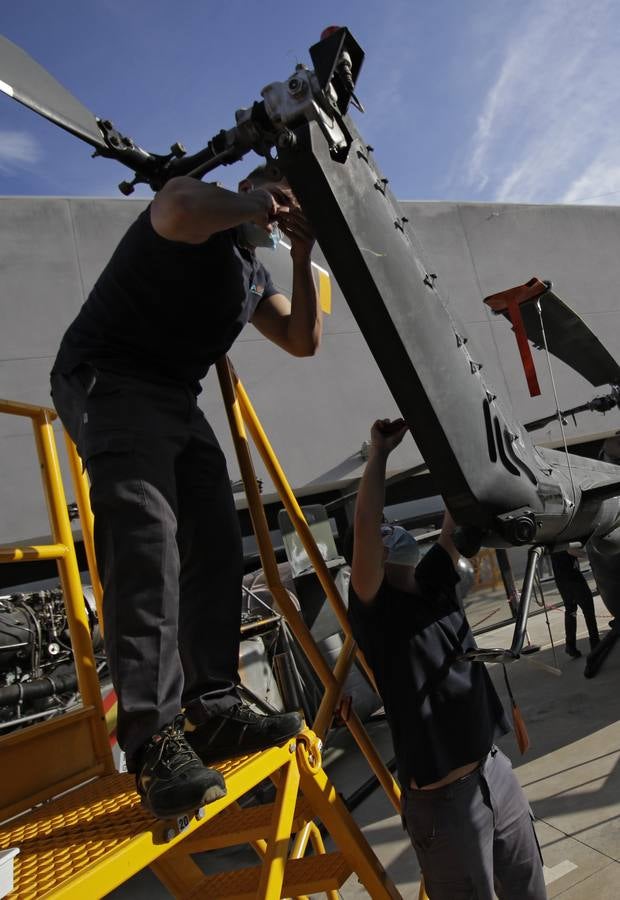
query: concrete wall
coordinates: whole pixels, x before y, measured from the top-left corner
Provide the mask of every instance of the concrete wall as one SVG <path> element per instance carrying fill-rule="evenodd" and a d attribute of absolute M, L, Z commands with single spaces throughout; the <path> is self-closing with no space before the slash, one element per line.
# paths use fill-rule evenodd
<path fill-rule="evenodd" d="M 481 297 L 526 281 L 533 275 L 553 281 L 556 292 L 583 317 L 616 358 L 620 358 L 620 305 L 616 289 L 620 279 L 620 209 L 612 207 L 566 207 L 440 203 L 404 203 L 405 210 L 420 242 L 430 270 L 438 274 L 440 288 L 452 298 L 457 316 L 465 323 L 473 347 L 499 394 L 507 396 L 524 422 L 552 412 L 555 407 L 544 356 L 535 355 L 543 397 L 530 399 L 512 333 L 504 319 L 491 319 Z M 144 205 L 144 201 L 15 197 L 0 199 L 0 396 L 33 404 L 49 404 L 48 374 L 63 331 L 73 318 L 121 235 Z M 396 407 L 337 286 L 333 285 L 333 313 L 326 319 L 323 345 L 317 358 L 296 360 L 262 339 L 249 325 L 230 354 L 292 485 L 296 487 L 332 483 L 360 475 L 363 464 L 359 451 L 374 417 L 397 415 Z M 0 415 L 0 544 L 26 540 L 48 533 L 29 421 Z M 215 374 L 208 375 L 200 401 L 228 453 L 231 479 L 238 476 Z M 560 362 L 553 363 L 561 408 L 590 400 L 597 391 Z M 604 417 L 589 413 L 567 428 L 568 437 L 620 429 L 620 413 L 616 410 Z M 283 247 L 261 253 L 280 288 L 290 290 L 290 258 Z M 421 461 L 412 442 L 405 442 L 393 459 L 395 468 L 403 468 Z M 537 433 L 541 442 L 558 436 L 554 426 Z M 267 477 L 257 461 L 258 477 Z"/>

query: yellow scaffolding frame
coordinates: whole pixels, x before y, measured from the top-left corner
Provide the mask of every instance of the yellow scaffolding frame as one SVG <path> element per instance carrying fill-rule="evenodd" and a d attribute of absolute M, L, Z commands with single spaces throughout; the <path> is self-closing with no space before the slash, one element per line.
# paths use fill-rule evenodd
<path fill-rule="evenodd" d="M 317 546 L 306 520 L 247 395 L 229 360 L 223 357 L 217 364 L 217 371 L 232 436 L 245 488 L 251 517 L 267 585 L 308 659 L 325 688 L 325 693 L 312 728 L 321 739 L 325 737 L 339 702 L 344 680 L 357 654 L 373 684 L 374 679 L 352 636 L 345 606 L 329 570 Z M 333 673 L 323 658 L 308 628 L 281 582 L 264 510 L 261 501 L 246 432 L 246 426 L 285 508 L 298 534 L 345 635 L 345 641 Z M 396 811 L 400 814 L 400 793 L 397 783 L 381 759 L 354 710 L 343 711 L 343 719 L 387 794 Z"/>
<path fill-rule="evenodd" d="M 0 771 L 12 774 L 9 782 L 4 778 L 0 810 L 0 848 L 17 847 L 14 898 L 60 897 L 76 898 L 103 896 L 148 864 L 176 897 L 227 897 L 243 900 L 301 897 L 322 891 L 332 900 L 350 873 L 355 871 L 372 898 L 396 898 L 400 896 L 322 769 L 320 736 L 308 729 L 288 744 L 220 765 L 227 781 L 228 796 L 190 815 L 167 823 L 152 819 L 142 808 L 131 776 L 116 773 L 109 743 L 72 534 L 52 424 L 57 415 L 52 409 L 0 400 L 0 412 L 31 419 L 52 535 L 50 545 L 0 548 L 0 562 L 56 560 L 61 581 L 83 707 L 0 738 Z M 350 633 L 332 674 L 286 592 L 273 576 L 269 585 L 285 613 L 291 616 L 291 627 L 325 685 L 330 702 L 322 705 L 316 722 L 325 734 L 338 701 L 343 679 L 356 651 Z M 206 877 L 191 858 L 192 852 L 249 842 L 261 858 L 260 866 Z M 94 558 L 92 518 L 88 496 L 88 483 L 73 443 L 67 438 L 67 450 L 93 588 L 100 611 L 101 589 Z M 239 384 L 224 360 L 218 367 L 225 401 L 235 398 L 227 407 L 237 449 L 242 451 L 244 478 L 251 463 L 237 399 Z M 269 575 L 274 549 L 265 547 L 266 522 L 253 475 L 246 483 L 253 521 L 257 523 L 265 570 Z M 241 810 L 236 801 L 268 776 L 276 786 L 275 803 Z M 376 770 L 383 765 L 356 716 L 349 717 L 349 727 Z M 327 854 L 315 821 L 320 818 L 339 850 Z M 244 394 L 244 409 L 255 432 L 260 427 Z M 311 559 L 319 553 L 308 530 Z M 304 856 L 308 842 L 315 855 Z"/>
<path fill-rule="evenodd" d="M 0 738 L 0 771 L 10 774 L 10 779 L 4 778 L 0 800 L 0 820 L 19 813 L 90 778 L 110 774 L 116 770 L 105 728 L 105 720 L 79 572 L 52 424 L 57 414 L 51 409 L 8 401 L 0 401 L 0 412 L 30 419 L 39 461 L 52 539 L 48 545 L 0 548 L 0 563 L 51 560 L 56 561 L 65 603 L 76 666 L 78 685 L 83 704 L 81 709 L 69 712 L 59 719 L 33 725 Z M 73 447 L 72 454 L 79 469 L 76 451 Z"/>

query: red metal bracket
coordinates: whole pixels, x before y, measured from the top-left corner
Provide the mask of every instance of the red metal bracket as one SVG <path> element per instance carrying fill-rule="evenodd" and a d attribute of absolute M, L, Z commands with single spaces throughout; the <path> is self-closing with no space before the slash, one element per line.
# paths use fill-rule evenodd
<path fill-rule="evenodd" d="M 487 305 L 497 314 L 506 314 L 510 320 L 514 330 L 530 394 L 533 397 L 541 394 L 534 363 L 520 309 L 521 304 L 537 300 L 541 296 L 549 290 L 549 286 L 537 278 L 533 277 L 525 284 L 486 297 L 483 302 Z"/>

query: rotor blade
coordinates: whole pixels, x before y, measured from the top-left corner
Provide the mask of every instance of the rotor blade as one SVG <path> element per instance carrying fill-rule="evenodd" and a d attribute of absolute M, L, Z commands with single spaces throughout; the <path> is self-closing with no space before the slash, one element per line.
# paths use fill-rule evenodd
<path fill-rule="evenodd" d="M 94 115 L 85 107 L 43 68 L 26 53 L 6 38 L 0 35 L 0 89 L 9 96 L 38 113 L 63 129 L 85 141 L 100 151 L 108 151 Z"/>
<path fill-rule="evenodd" d="M 551 290 L 538 299 L 541 305 L 543 325 L 549 352 L 579 373 L 594 386 L 617 383 L 620 379 L 620 367 L 608 351 L 581 318 Z M 544 347 L 544 339 L 536 304 L 529 303 L 521 305 L 521 312 L 527 335 L 530 341 L 539 347 Z"/>
<path fill-rule="evenodd" d="M 409 468 L 387 478 L 385 482 L 386 489 L 403 480 L 428 473 L 428 466 L 424 462 L 413 467 Z M 325 504 L 325 508 L 331 512 L 344 506 L 351 500 L 357 497 L 359 486 L 357 488 Z"/>

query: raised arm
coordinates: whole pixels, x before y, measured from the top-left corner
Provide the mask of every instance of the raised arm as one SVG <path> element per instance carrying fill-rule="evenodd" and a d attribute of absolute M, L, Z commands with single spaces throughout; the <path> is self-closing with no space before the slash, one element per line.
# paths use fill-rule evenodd
<path fill-rule="evenodd" d="M 322 333 L 322 312 L 311 269 L 311 253 L 315 239 L 311 228 L 294 198 L 290 194 L 279 198 L 276 192 L 276 199 L 288 200 L 288 210 L 278 213 L 278 225 L 291 242 L 291 256 L 293 264 L 293 279 L 291 300 L 280 294 L 273 295 L 261 302 L 251 321 L 264 336 L 294 356 L 303 357 L 314 355 L 320 344 Z"/>
<path fill-rule="evenodd" d="M 156 195 L 151 205 L 151 223 L 158 234 L 167 239 L 191 244 L 202 243 L 215 233 L 231 228 L 246 222 L 254 222 L 270 231 L 273 223 L 279 214 L 287 210 L 287 206 L 275 199 L 272 193 L 262 188 L 237 193 L 213 184 L 206 184 L 193 178 L 183 176 L 170 180 Z"/>
<path fill-rule="evenodd" d="M 391 422 L 387 420 L 376 420 L 372 427 L 369 457 L 361 481 L 357 497 L 354 520 L 354 540 L 351 579 L 353 587 L 359 599 L 367 603 L 373 600 L 383 580 L 385 555 L 380 528 L 382 520 L 385 497 L 385 479 L 387 460 L 391 452 L 402 440 L 409 427 L 402 418 Z"/>
<path fill-rule="evenodd" d="M 444 515 L 441 531 L 438 542 L 442 547 L 450 556 L 455 567 L 456 567 L 460 557 L 460 554 L 454 543 L 453 534 L 456 526 L 449 511 L 446 509 Z"/>

